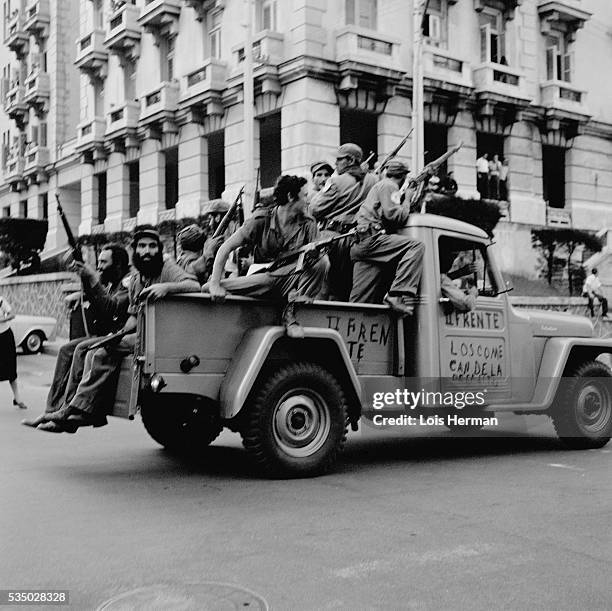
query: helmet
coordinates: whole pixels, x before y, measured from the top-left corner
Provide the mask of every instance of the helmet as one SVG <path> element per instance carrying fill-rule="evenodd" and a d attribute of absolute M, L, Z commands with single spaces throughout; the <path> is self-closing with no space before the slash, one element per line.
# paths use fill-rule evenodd
<path fill-rule="evenodd" d="M 386 166 L 386 172 L 388 177 L 396 176 L 400 176 L 408 174 L 409 170 L 407 166 L 402 162 L 393 158 Z"/>
<path fill-rule="evenodd" d="M 363 158 L 363 152 L 361 148 L 357 145 L 353 143 L 346 143 L 341 145 L 338 149 L 337 154 L 337 158 L 345 157 L 350 156 L 354 158 L 357 163 L 361 162 Z"/>
<path fill-rule="evenodd" d="M 182 249 L 196 251 L 202 248 L 204 241 L 204 233 L 198 225 L 191 224 L 180 231 L 177 236 L 180 245 Z"/>

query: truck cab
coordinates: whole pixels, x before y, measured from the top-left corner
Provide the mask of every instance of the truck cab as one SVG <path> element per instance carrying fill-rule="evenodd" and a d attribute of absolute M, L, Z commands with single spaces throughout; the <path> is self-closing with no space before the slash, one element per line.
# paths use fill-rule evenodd
<path fill-rule="evenodd" d="M 596 359 L 599 355 L 612 352 L 612 341 L 593 338 L 593 326 L 587 318 L 555 313 L 519 311 L 512 307 L 487 234 L 475 226 L 436 214 L 412 215 L 403 233 L 424 243 L 427 251 L 414 316 L 401 319 L 386 305 L 318 301 L 296 305 L 296 316 L 304 330 L 304 339 L 289 339 L 281 322 L 283 304 L 229 295 L 224 303 L 213 303 L 207 294 L 181 294 L 142 305 L 135 355 L 124 361 L 112 414 L 132 418 L 140 410 L 145 427 L 154 439 L 168 448 L 195 451 L 207 445 L 226 427 L 241 434 L 245 447 L 269 474 L 312 475 L 331 469 L 345 442 L 349 424 L 356 431 L 360 422 L 376 422 L 382 413 L 398 418 L 436 415 L 452 429 L 448 415 L 469 415 L 475 428 L 496 412 L 545 413 L 551 416 L 561 439 L 570 447 L 599 447 L 608 441 L 612 432 L 612 406 L 609 369 Z M 455 280 L 458 289 L 470 286 L 477 288 L 476 306 L 470 311 L 458 311 L 441 291 L 441 274 L 469 266 L 469 276 Z M 441 269 L 450 251 L 454 264 L 448 269 Z"/>

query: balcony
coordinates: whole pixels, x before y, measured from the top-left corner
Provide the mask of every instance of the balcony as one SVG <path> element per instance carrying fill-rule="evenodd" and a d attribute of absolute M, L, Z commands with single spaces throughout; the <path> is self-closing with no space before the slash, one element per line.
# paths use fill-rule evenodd
<path fill-rule="evenodd" d="M 546 209 L 546 226 L 560 226 L 571 227 L 572 223 L 571 211 L 562 208 L 558 208 L 547 206 Z"/>
<path fill-rule="evenodd" d="M 403 76 L 403 71 L 400 60 L 400 40 L 383 35 L 381 32 L 368 30 L 354 26 L 348 26 L 336 32 L 336 61 L 340 64 L 346 63 L 358 66 L 363 65 L 367 66 L 367 72 L 386 77 L 390 71 L 396 77 L 398 72 Z"/>
<path fill-rule="evenodd" d="M 36 145 L 26 148 L 25 154 L 24 175 L 26 176 L 43 173 L 45 168 L 49 163 L 50 157 L 48 148 L 40 146 L 35 144 Z"/>
<path fill-rule="evenodd" d="M 50 21 L 50 13 L 49 0 L 29 0 L 26 6 L 25 12 L 24 29 L 32 35 L 38 38 L 46 38 Z"/>
<path fill-rule="evenodd" d="M 572 0 L 539 0 L 537 8 L 540 19 L 540 29 L 542 34 L 547 35 L 554 29 L 564 31 L 573 37 L 578 29 L 581 29 L 590 18 L 592 14 L 589 12 L 580 8 L 579 3 Z"/>
<path fill-rule="evenodd" d="M 108 30 L 104 43 L 107 49 L 118 55 L 134 59 L 139 56 L 139 47 L 141 36 L 141 29 L 138 23 L 138 18 L 141 10 L 133 4 L 124 4 L 114 11 L 109 19 Z"/>
<path fill-rule="evenodd" d="M 524 76 L 521 72 L 504 65 L 490 62 L 482 64 L 473 68 L 473 81 L 476 95 L 481 103 L 502 103 L 523 108 L 527 106 L 531 100 L 528 97 L 523 88 L 524 82 Z"/>
<path fill-rule="evenodd" d="M 25 101 L 30 107 L 34 107 L 39 112 L 45 112 L 48 105 L 50 94 L 50 77 L 49 73 L 36 70 L 28 75 L 25 81 Z"/>
<path fill-rule="evenodd" d="M 137 102 L 126 102 L 126 103 L 108 112 L 106 119 L 106 138 L 121 137 L 129 134 L 137 129 L 140 111 L 140 104 Z"/>
<path fill-rule="evenodd" d="M 29 40 L 29 35 L 24 28 L 24 12 L 16 8 L 9 18 L 8 25 L 7 34 L 4 42 L 17 56 L 19 58 L 23 57 L 27 52 Z"/>
<path fill-rule="evenodd" d="M 207 114 L 222 114 L 221 101 L 221 93 L 226 87 L 227 68 L 226 63 L 216 59 L 210 58 L 199 68 L 183 77 L 182 82 L 181 90 L 183 94 L 180 100 L 181 107 L 190 107 L 202 104 L 205 106 Z"/>
<path fill-rule="evenodd" d="M 23 124 L 27 118 L 28 112 L 28 106 L 25 100 L 25 90 L 24 86 L 20 85 L 16 82 L 13 82 L 7 92 L 4 104 L 5 111 L 8 116 L 19 124 Z"/>
<path fill-rule="evenodd" d="M 102 117 L 97 117 L 80 123 L 77 128 L 77 142 L 76 149 L 81 152 L 94 149 L 103 146 L 106 129 L 106 120 Z"/>
<path fill-rule="evenodd" d="M 94 78 L 105 78 L 108 59 L 108 52 L 104 44 L 105 32 L 101 29 L 95 29 L 79 40 L 77 42 L 77 52 L 75 64 L 81 71 Z"/>
<path fill-rule="evenodd" d="M 196 11 L 196 18 L 199 22 L 203 20 L 207 11 L 215 9 L 223 9 L 225 6 L 225 0 L 183 0 L 184 4 L 192 8 Z"/>
<path fill-rule="evenodd" d="M 435 46 L 424 45 L 423 50 L 423 68 L 424 76 L 437 81 L 441 81 L 464 87 L 472 87 L 472 77 L 470 64 L 447 50 Z"/>
<path fill-rule="evenodd" d="M 181 0 L 145 0 L 145 4 L 137 21 L 149 32 L 154 35 L 157 39 L 161 36 L 166 36 L 178 33 L 178 21 L 182 4 Z"/>
<path fill-rule="evenodd" d="M 23 180 L 25 158 L 21 155 L 17 154 L 8 157 L 6 168 L 4 172 L 4 179 L 6 183 L 13 184 Z"/>
<path fill-rule="evenodd" d="M 156 120 L 165 119 L 173 116 L 178 107 L 179 91 L 179 86 L 177 82 L 163 82 L 160 86 L 141 97 L 140 123 L 149 123 Z"/>
<path fill-rule="evenodd" d="M 564 117 L 578 120 L 587 118 L 589 114 L 586 104 L 586 93 L 579 89 L 569 83 L 562 81 L 553 80 L 540 83 L 541 99 L 541 104 L 549 110 L 560 111 L 552 113 L 563 115 Z"/>

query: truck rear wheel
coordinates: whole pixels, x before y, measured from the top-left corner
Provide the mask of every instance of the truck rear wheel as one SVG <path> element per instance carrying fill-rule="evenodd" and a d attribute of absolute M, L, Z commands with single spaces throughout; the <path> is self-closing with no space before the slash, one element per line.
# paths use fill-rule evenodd
<path fill-rule="evenodd" d="M 197 453 L 205 448 L 217 438 L 223 428 L 203 398 L 197 396 L 184 394 L 155 394 L 151 393 L 142 401 L 141 415 L 145 428 L 151 437 L 158 443 L 171 451 L 192 454 Z"/>
<path fill-rule="evenodd" d="M 252 401 L 245 416 L 245 424 L 241 432 L 245 447 L 268 474 L 276 476 L 311 476 L 324 473 L 333 467 L 346 440 L 347 428 L 346 402 L 341 386 L 333 376 L 319 365 L 306 362 L 298 362 L 281 368 L 261 381 L 251 395 Z"/>
<path fill-rule="evenodd" d="M 612 435 L 612 374 L 606 366 L 596 361 L 590 361 L 579 366 L 572 374 L 570 379 L 564 377 L 565 383 L 556 397 L 560 397 L 559 402 L 552 412 L 551 417 L 558 436 L 567 447 L 574 449 L 586 449 L 603 447 L 610 439 Z"/>

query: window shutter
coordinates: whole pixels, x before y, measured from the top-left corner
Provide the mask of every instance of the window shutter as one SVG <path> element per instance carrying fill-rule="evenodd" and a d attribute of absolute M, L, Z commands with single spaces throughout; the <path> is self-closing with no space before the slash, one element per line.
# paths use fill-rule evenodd
<path fill-rule="evenodd" d="M 490 26 L 487 24 L 480 26 L 480 48 L 481 62 L 486 63 L 490 61 Z"/>
<path fill-rule="evenodd" d="M 31 139 L 30 139 L 33 145 L 38 145 L 39 143 L 39 133 L 38 126 L 34 125 L 33 125 L 31 129 Z"/>
<path fill-rule="evenodd" d="M 552 46 L 546 49 L 546 76 L 547 80 L 555 80 L 556 54 L 556 47 Z"/>
<path fill-rule="evenodd" d="M 345 5 L 346 21 L 346 25 L 355 25 L 355 0 L 346 0 Z"/>
<path fill-rule="evenodd" d="M 45 147 L 47 146 L 47 123 L 43 121 L 40 125 L 40 146 Z"/>
<path fill-rule="evenodd" d="M 439 15 L 429 15 L 429 36 L 433 41 L 439 42 L 441 37 L 441 23 Z"/>
<path fill-rule="evenodd" d="M 573 61 L 573 53 L 569 52 L 570 53 L 565 53 L 562 57 L 562 80 L 566 82 L 571 82 L 571 76 Z"/>

